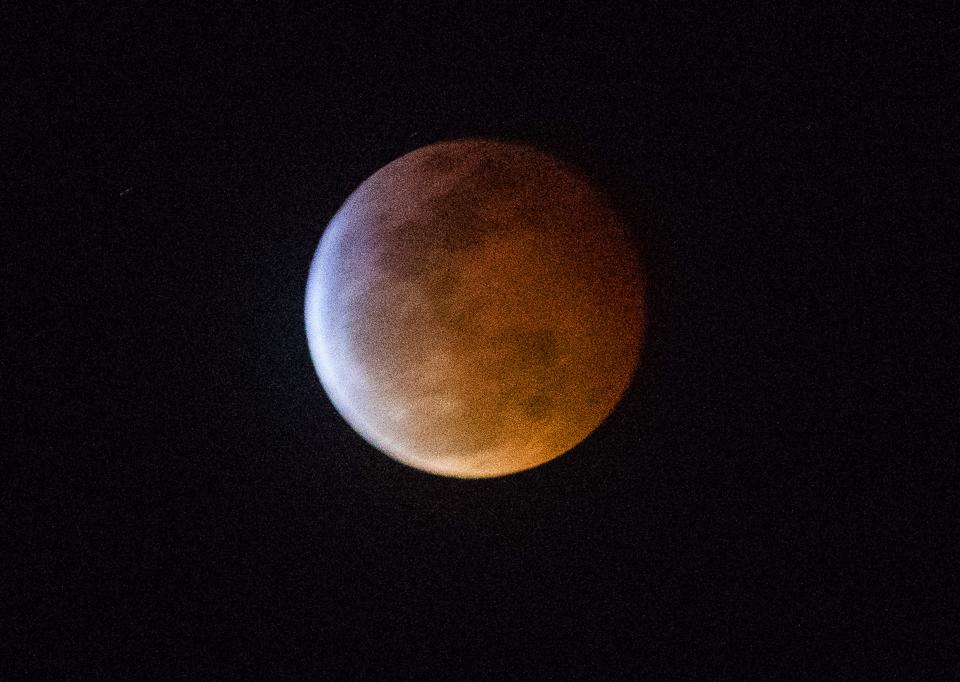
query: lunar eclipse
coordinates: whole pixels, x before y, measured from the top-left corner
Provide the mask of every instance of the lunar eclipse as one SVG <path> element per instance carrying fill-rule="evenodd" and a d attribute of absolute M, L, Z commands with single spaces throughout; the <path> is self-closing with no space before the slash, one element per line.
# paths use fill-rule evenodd
<path fill-rule="evenodd" d="M 637 366 L 644 330 L 643 278 L 637 255 L 622 220 L 583 174 L 547 154 L 523 145 L 490 140 L 472 139 L 433 144 L 404 155 L 372 174 L 344 203 L 323 234 L 310 269 L 305 300 L 305 320 L 310 353 L 322 385 L 339 413 L 366 441 L 399 462 L 433 474 L 462 478 L 494 477 L 530 469 L 569 451 L 594 431 L 612 411 L 629 384 Z"/>

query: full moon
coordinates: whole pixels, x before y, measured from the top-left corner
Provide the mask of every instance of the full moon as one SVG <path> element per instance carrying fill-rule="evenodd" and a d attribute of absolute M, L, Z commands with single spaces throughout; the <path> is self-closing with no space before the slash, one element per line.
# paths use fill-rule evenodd
<path fill-rule="evenodd" d="M 433 474 L 461 478 L 497 477 L 536 467 L 576 447 L 608 417 L 628 386 L 637 366 L 644 328 L 643 281 L 636 253 L 622 221 L 585 177 L 561 161 L 526 145 L 470 138 L 430 145 L 402 156 L 377 171 L 351 194 L 324 231 L 310 268 L 305 300 L 305 319 L 309 350 L 321 383 L 338 412 L 363 439 L 397 461 Z"/>

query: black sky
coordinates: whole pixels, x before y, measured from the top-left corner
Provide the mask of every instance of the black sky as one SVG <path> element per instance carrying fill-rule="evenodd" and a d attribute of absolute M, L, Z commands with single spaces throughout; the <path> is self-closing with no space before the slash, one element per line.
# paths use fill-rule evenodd
<path fill-rule="evenodd" d="M 12 636 L 5 639 L 4 678 L 106 678 L 547 679 L 808 677 L 950 675 L 959 669 L 939 623 L 956 612 L 935 596 L 958 553 L 935 539 L 932 515 L 946 498 L 956 467 L 956 353 L 938 354 L 934 346 L 956 334 L 956 315 L 947 316 L 942 237 L 949 200 L 947 127 L 956 97 L 941 77 L 958 36 L 955 18 L 906 12 L 742 6 L 696 10 L 655 2 L 615 11 L 593 3 L 522 9 L 479 3 L 396 3 L 378 11 L 328 4 L 301 10 L 213 3 L 188 15 L 155 5 L 96 4 L 9 15 L 3 107 L 5 192 L 17 218 L 0 238 L 14 277 L 4 309 L 11 358 L 2 372 L 13 401 L 4 502 L 10 505 Z M 426 143 L 478 134 L 525 142 L 557 155 L 592 177 L 629 222 L 648 266 L 650 327 L 640 369 L 623 403 L 602 427 L 566 456 L 521 475 L 485 481 L 450 481 L 409 470 L 379 454 L 352 433 L 327 401 L 308 357 L 302 314 L 307 268 L 326 222 L 359 183 L 389 161 Z"/>

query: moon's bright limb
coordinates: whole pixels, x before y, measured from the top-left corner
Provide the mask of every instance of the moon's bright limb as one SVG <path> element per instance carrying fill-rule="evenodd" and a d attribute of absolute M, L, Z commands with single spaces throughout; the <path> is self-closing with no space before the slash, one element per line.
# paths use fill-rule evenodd
<path fill-rule="evenodd" d="M 643 292 L 637 259 L 619 219 L 584 178 L 558 160 L 525 146 L 478 139 L 440 143 L 415 150 L 377 171 L 349 197 L 325 230 L 311 266 L 306 292 L 305 317 L 309 347 L 319 378 L 337 410 L 364 439 L 396 460 L 430 473 L 463 478 L 494 477 L 535 467 L 571 449 L 593 431 L 615 407 L 636 368 L 643 331 Z"/>

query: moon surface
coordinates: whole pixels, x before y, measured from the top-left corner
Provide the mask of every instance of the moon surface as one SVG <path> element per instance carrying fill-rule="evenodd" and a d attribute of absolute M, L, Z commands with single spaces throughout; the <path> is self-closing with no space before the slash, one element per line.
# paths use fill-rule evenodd
<path fill-rule="evenodd" d="M 366 441 L 399 462 L 434 474 L 462 478 L 496 477 L 532 468 L 565 453 L 586 438 L 614 409 L 636 370 L 644 329 L 643 285 L 638 260 L 622 222 L 585 178 L 553 157 L 523 145 L 490 140 L 470 139 L 431 144 L 400 157 L 371 175 L 346 201 L 324 231 L 310 269 L 305 302 L 305 320 L 310 353 L 323 387 L 340 414 Z"/>

